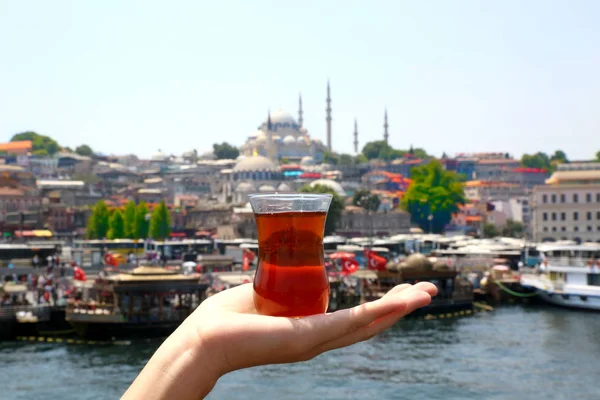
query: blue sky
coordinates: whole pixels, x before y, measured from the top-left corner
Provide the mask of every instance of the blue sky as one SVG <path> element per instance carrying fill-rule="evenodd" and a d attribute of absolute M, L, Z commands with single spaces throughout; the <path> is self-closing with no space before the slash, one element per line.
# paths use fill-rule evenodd
<path fill-rule="evenodd" d="M 19 131 L 32 130 L 55 137 L 62 145 L 90 144 L 94 149 L 108 153 L 136 153 L 146 157 L 158 149 L 176 154 L 194 148 L 204 152 L 216 141 L 227 141 L 239 145 L 264 120 L 268 109 L 282 108 L 297 115 L 298 92 L 302 92 L 306 127 L 312 135 L 325 140 L 325 102 L 327 78 L 332 82 L 333 144 L 335 151 L 352 152 L 353 120 L 358 119 L 360 144 L 382 138 L 384 108 L 389 110 L 390 142 L 396 148 L 421 147 L 436 155 L 466 151 L 502 151 L 515 153 L 564 149 L 572 159 L 590 158 L 600 147 L 600 2 L 594 1 L 271 1 L 1 1 L 0 5 L 0 132 L 4 141 Z"/>

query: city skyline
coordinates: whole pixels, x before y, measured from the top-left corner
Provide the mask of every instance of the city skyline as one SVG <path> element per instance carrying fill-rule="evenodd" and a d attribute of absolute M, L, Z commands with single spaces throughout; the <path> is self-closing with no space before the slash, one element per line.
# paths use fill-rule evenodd
<path fill-rule="evenodd" d="M 335 151 L 354 154 L 354 123 L 359 123 L 359 152 L 367 141 L 384 139 L 384 111 L 388 112 L 390 144 L 396 148 L 420 147 L 439 157 L 443 153 L 497 151 L 515 154 L 563 149 L 571 159 L 592 158 L 600 148 L 599 119 L 594 106 L 600 103 L 599 57 L 594 47 L 600 37 L 592 18 L 600 9 L 595 2 L 527 2 L 436 4 L 387 3 L 384 7 L 360 7 L 351 2 L 340 12 L 340 3 L 307 3 L 300 7 L 284 8 L 268 1 L 255 4 L 235 3 L 234 13 L 231 4 L 213 4 L 209 7 L 193 3 L 164 10 L 155 3 L 113 3 L 112 7 L 92 4 L 38 4 L 34 7 L 15 3 L 0 6 L 0 33 L 13 39 L 2 44 L 4 58 L 11 61 L 0 66 L 0 108 L 4 111 L 0 126 L 4 141 L 16 133 L 29 130 L 53 137 L 63 145 L 72 147 L 84 143 L 103 153 L 134 153 L 147 158 L 158 149 L 177 154 L 193 148 L 201 152 L 210 150 L 214 142 L 226 141 L 238 147 L 261 124 L 267 109 L 283 109 L 298 118 L 298 93 L 302 93 L 304 124 L 312 136 L 326 143 L 326 84 L 331 82 L 332 144 Z"/>

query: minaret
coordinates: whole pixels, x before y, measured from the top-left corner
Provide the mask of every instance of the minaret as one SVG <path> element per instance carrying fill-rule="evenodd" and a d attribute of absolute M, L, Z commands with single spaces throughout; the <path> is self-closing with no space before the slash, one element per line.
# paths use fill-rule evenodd
<path fill-rule="evenodd" d="M 270 114 L 270 109 L 268 113 L 267 126 L 267 133 L 266 131 L 267 139 L 267 158 L 274 162 L 277 162 L 276 158 L 277 158 L 275 151 L 275 147 L 273 142 L 273 138 L 272 125 Z"/>
<path fill-rule="evenodd" d="M 355 153 L 358 153 L 358 134 L 357 121 L 355 118 L 354 125 L 354 140 L 353 145 L 354 143 L 354 149 Z"/>
<path fill-rule="evenodd" d="M 389 123 L 388 125 L 388 120 L 387 109 L 385 110 L 384 119 L 384 126 L 383 124 L 384 130 L 384 140 L 387 145 L 388 143 L 389 135 L 388 131 Z"/>
<path fill-rule="evenodd" d="M 299 95 L 299 104 L 298 119 L 298 123 L 302 128 L 303 124 L 303 112 L 302 101 L 301 92 Z"/>
<path fill-rule="evenodd" d="M 332 122 L 331 111 L 332 111 L 331 106 L 330 85 L 328 80 L 327 85 L 327 100 L 326 98 L 327 105 L 326 112 L 327 134 L 327 147 L 330 152 L 332 151 L 331 132 L 331 120 Z"/>

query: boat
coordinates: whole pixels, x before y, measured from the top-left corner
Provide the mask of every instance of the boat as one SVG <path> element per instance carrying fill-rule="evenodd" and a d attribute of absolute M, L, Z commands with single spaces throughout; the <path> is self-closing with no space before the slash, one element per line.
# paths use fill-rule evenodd
<path fill-rule="evenodd" d="M 473 309 L 473 285 L 459 274 L 457 270 L 442 262 L 433 262 L 422 254 L 416 253 L 409 256 L 404 260 L 400 261 L 391 260 L 387 263 L 386 270 L 358 270 L 353 276 L 363 280 L 363 297 L 365 301 L 369 301 L 379 299 L 395 286 L 404 283 L 414 284 L 423 281 L 427 281 L 436 285 L 438 289 L 437 295 L 433 297 L 430 304 L 413 312 L 410 316 L 421 316 L 454 313 Z"/>
<path fill-rule="evenodd" d="M 72 329 L 65 321 L 65 306 L 59 304 L 55 305 L 47 304 L 31 304 L 28 299 L 29 290 L 26 285 L 20 283 L 8 282 L 0 286 L 0 298 L 2 298 L 2 305 L 0 308 L 0 340 L 11 340 L 21 336 L 50 336 L 65 335 L 71 333 Z"/>
<path fill-rule="evenodd" d="M 600 244 L 592 243 L 579 244 L 581 245 L 557 244 L 543 244 L 536 247 L 539 252 L 540 261 L 535 270 L 521 274 L 521 285 L 536 290 L 539 298 L 550 304 L 572 308 L 595 310 L 600 310 Z"/>
<path fill-rule="evenodd" d="M 66 312 L 66 319 L 78 335 L 86 339 L 105 340 L 141 337 L 165 337 L 177 328 L 184 319 L 204 300 L 209 285 L 198 273 L 182 274 L 162 267 L 142 266 L 129 271 L 124 271 L 99 277 L 93 284 L 85 286 L 78 294 L 79 300 L 70 300 Z"/>

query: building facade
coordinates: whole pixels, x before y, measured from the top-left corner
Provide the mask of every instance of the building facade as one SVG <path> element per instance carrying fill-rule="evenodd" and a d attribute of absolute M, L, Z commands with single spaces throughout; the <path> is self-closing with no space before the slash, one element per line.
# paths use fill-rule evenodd
<path fill-rule="evenodd" d="M 572 165 L 559 166 L 558 170 L 547 180 L 545 185 L 536 186 L 533 191 L 533 220 L 534 238 L 538 241 L 565 240 L 574 240 L 578 242 L 600 242 L 600 163 L 586 163 L 582 166 Z"/>

